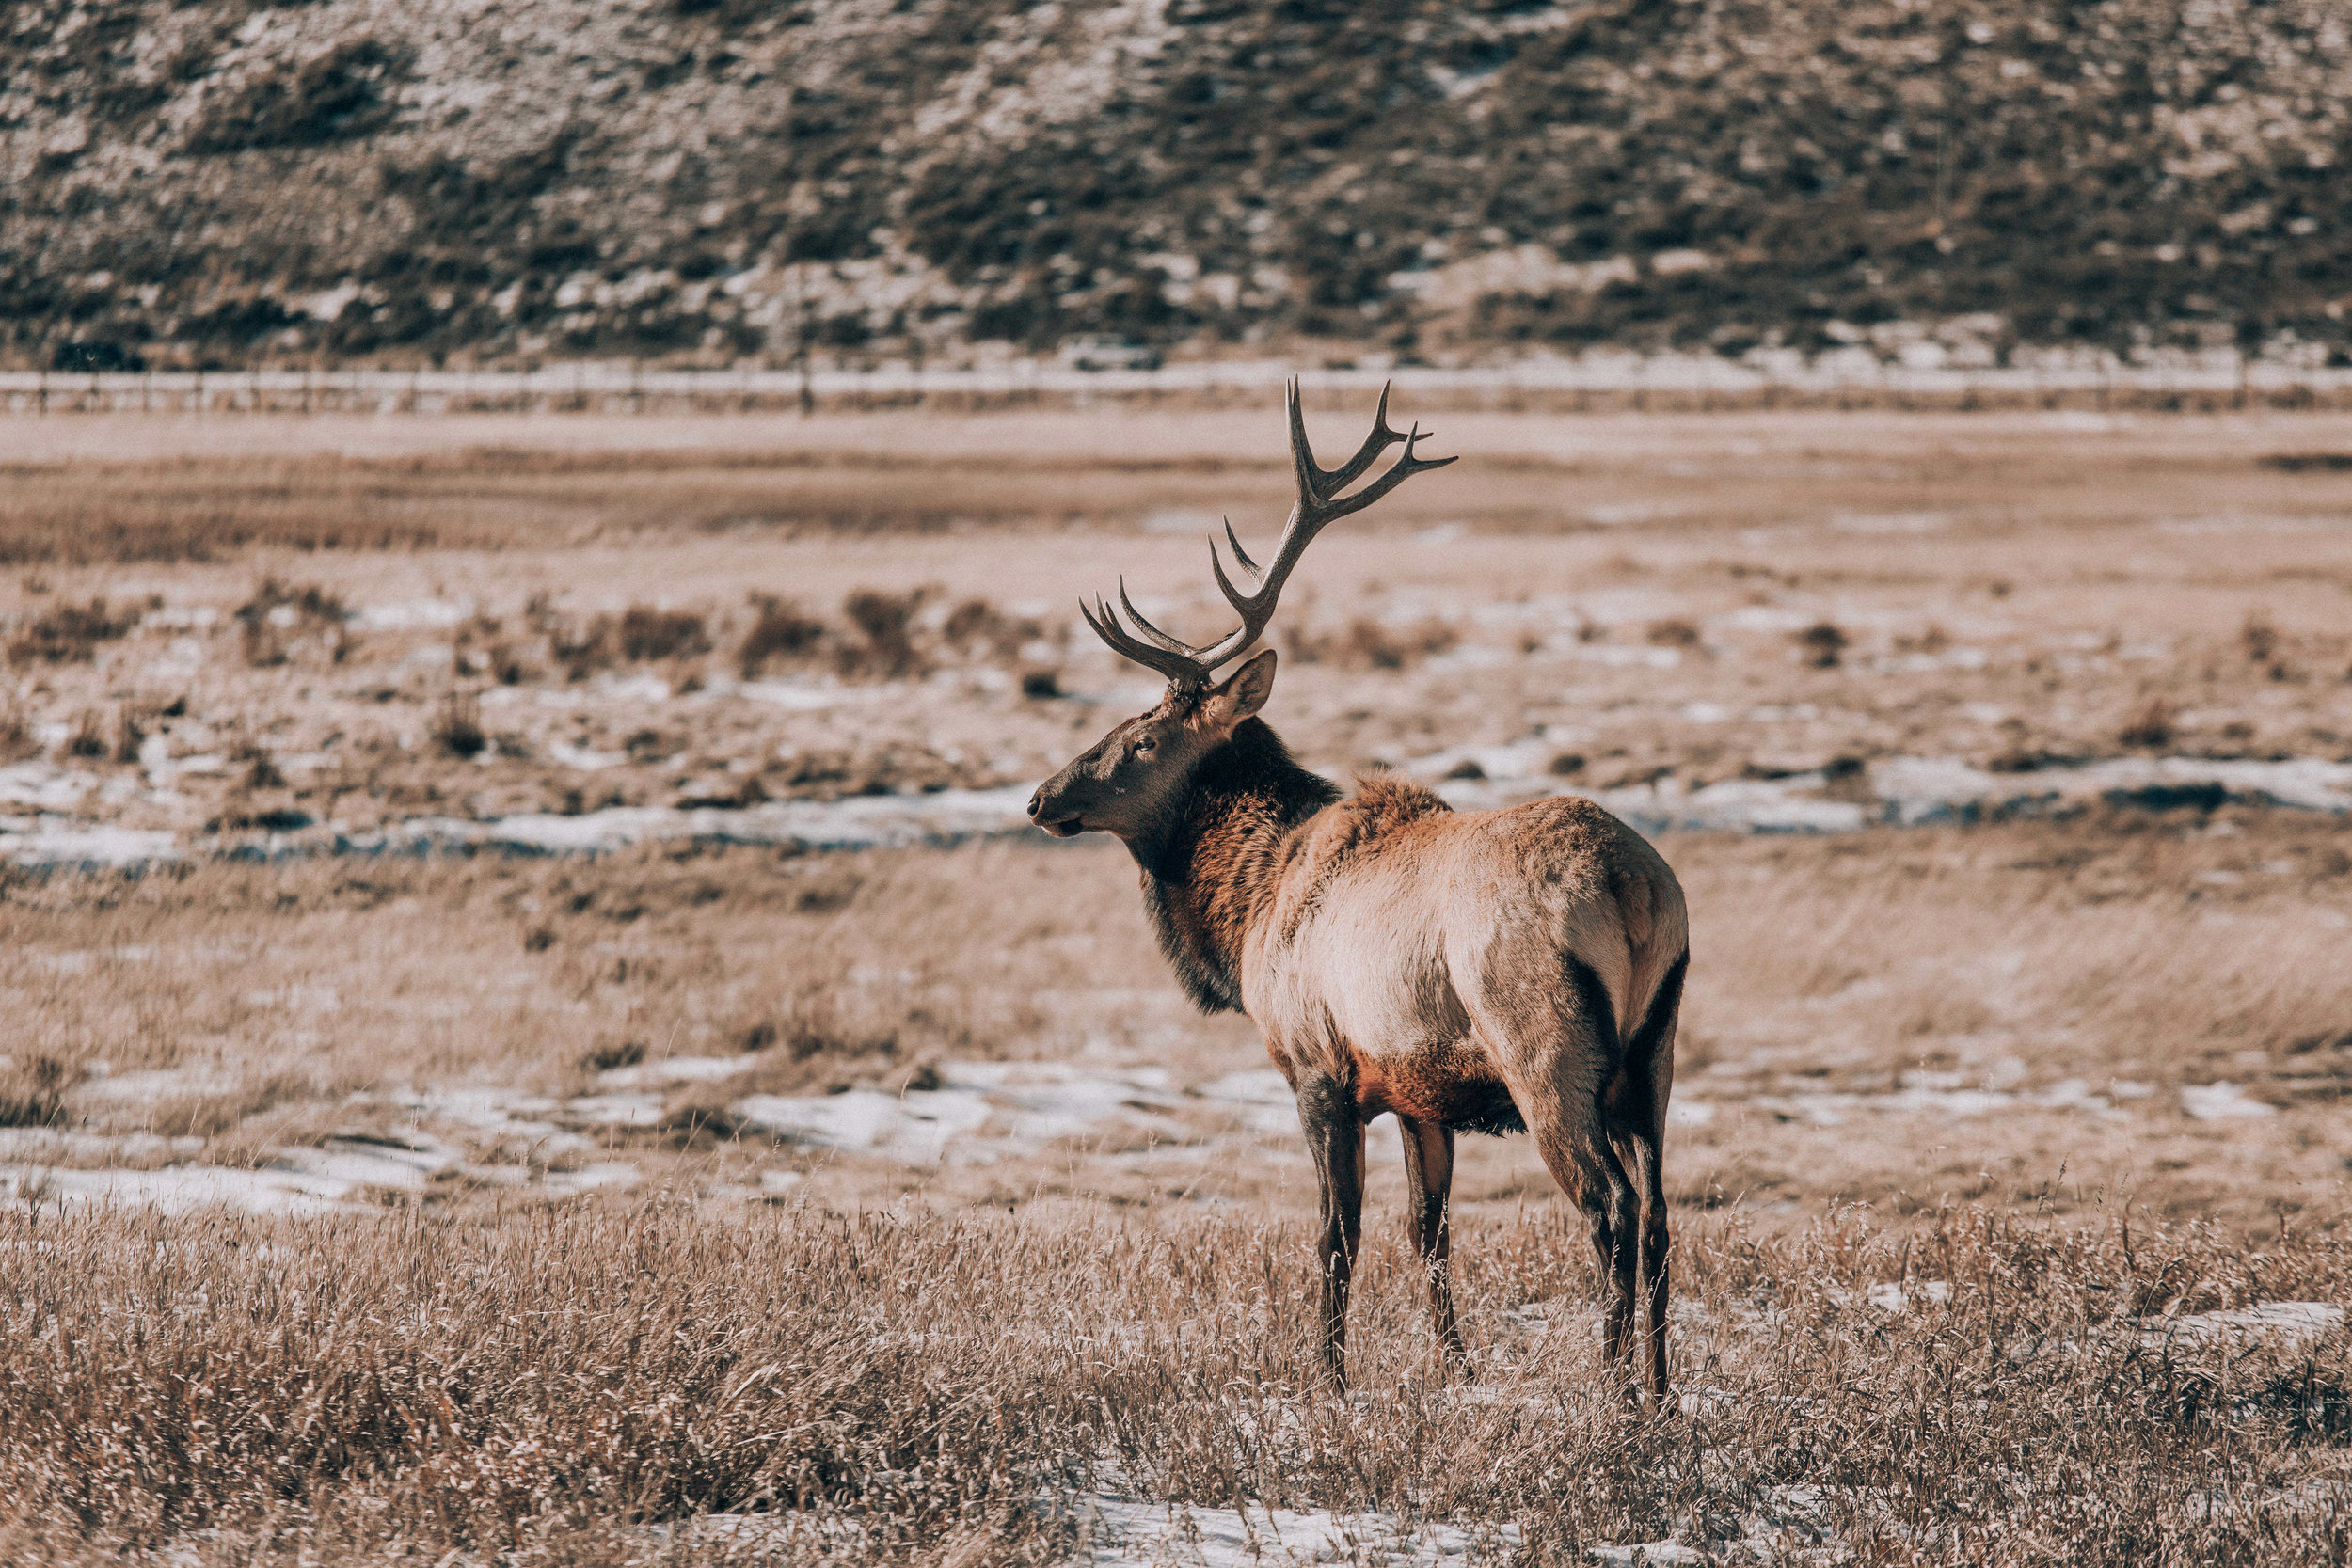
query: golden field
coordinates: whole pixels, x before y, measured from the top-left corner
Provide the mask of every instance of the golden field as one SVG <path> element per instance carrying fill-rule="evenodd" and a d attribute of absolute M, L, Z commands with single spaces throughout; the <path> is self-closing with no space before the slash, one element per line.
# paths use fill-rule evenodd
<path fill-rule="evenodd" d="M 2352 425 L 2318 416 L 1759 414 L 1570 418 L 1399 407 L 1465 458 L 1318 542 L 1278 624 L 1273 725 L 1324 772 L 1398 768 L 1473 806 L 1577 788 L 1651 826 L 1690 895 L 1693 945 L 1666 1171 L 1677 1215 L 1677 1411 L 1651 1423 L 1621 1412 L 1599 1377 L 1587 1246 L 1525 1140 L 1465 1139 L 1455 1191 L 1458 1281 L 1478 1381 L 1448 1382 L 1418 1315 L 1392 1145 L 1375 1126 L 1354 1397 L 1312 1392 L 1311 1166 L 1248 1021 L 1193 1014 L 1153 948 L 1123 850 L 1011 832 L 1004 804 L 1152 693 L 1076 625 L 1074 599 L 1118 582 L 1186 634 L 1220 626 L 1200 538 L 1226 513 L 1248 542 L 1271 535 L 1289 483 L 1275 410 L 1099 407 L 976 416 L 54 419 L 0 424 L 0 540 L 11 692 L 0 727 L 0 991 L 6 994 L 0 1536 L 16 1560 L 440 1562 L 1442 1560 L 2099 1562 L 2341 1560 L 2352 1534 L 2345 1196 L 2352 1021 Z M 1327 461 L 1369 410 L 1311 406 Z M 870 808 L 914 829 L 825 848 Z"/>

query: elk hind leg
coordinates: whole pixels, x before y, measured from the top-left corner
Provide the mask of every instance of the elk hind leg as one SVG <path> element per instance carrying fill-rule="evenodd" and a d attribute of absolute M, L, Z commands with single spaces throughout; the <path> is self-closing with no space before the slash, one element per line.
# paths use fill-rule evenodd
<path fill-rule="evenodd" d="M 1521 1108 L 1542 1160 L 1564 1192 L 1586 1216 L 1604 1296 L 1604 1359 L 1612 1368 L 1620 1368 L 1629 1354 L 1635 1288 L 1636 1207 L 1633 1189 L 1606 1137 L 1596 1085 L 1565 1062 L 1556 1082 L 1543 1097 Z"/>
<path fill-rule="evenodd" d="M 1562 1115 L 1529 1117 L 1529 1123 L 1548 1169 L 1586 1218 L 1603 1290 L 1603 1357 L 1613 1369 L 1621 1368 L 1629 1352 L 1635 1285 L 1633 1250 L 1635 1208 L 1631 1187 L 1603 1134 L 1597 1105 L 1587 1096 L 1561 1107 Z"/>
<path fill-rule="evenodd" d="M 1628 1292 L 1629 1313 L 1624 1354 L 1648 1401 L 1661 1406 L 1668 1391 L 1667 1351 L 1670 1232 L 1661 1176 L 1662 1141 L 1645 1126 L 1612 1130 L 1613 1162 L 1627 1173 L 1635 1208 L 1629 1235 L 1635 1239 L 1624 1249 L 1636 1275 Z"/>
<path fill-rule="evenodd" d="M 1662 1186 L 1663 1134 L 1673 1070 L 1673 1053 L 1686 958 L 1678 958 L 1652 1000 L 1641 1027 L 1628 1047 L 1623 1064 L 1602 1102 L 1614 1153 L 1636 1185 L 1639 1204 L 1638 1295 L 1645 1323 L 1640 1344 L 1634 1347 L 1647 1397 L 1661 1407 L 1668 1392 L 1667 1328 L 1670 1299 L 1670 1221 Z"/>
<path fill-rule="evenodd" d="M 1615 1077 L 1622 1059 L 1613 1005 L 1598 975 L 1571 954 L 1565 958 L 1566 997 L 1551 990 L 1543 1007 L 1550 1022 L 1541 1037 L 1515 1039 L 1508 1056 L 1522 1065 L 1513 1094 L 1549 1173 L 1586 1217 L 1600 1275 L 1604 1300 L 1603 1358 L 1613 1369 L 1623 1369 L 1632 1352 L 1638 1208 L 1634 1188 L 1611 1146 L 1600 1100 L 1603 1088 Z"/>
<path fill-rule="evenodd" d="M 1300 1118 L 1320 1179 L 1321 1232 L 1320 1241 L 1322 1339 L 1320 1349 L 1325 1372 L 1334 1386 L 1344 1388 L 1344 1342 L 1348 1292 L 1359 1243 L 1363 1165 L 1363 1123 L 1353 1099 L 1335 1077 L 1320 1077 L 1302 1084 L 1297 1098 Z"/>
<path fill-rule="evenodd" d="M 1450 1190 L 1454 1154 L 1454 1134 L 1449 1127 L 1398 1116 L 1407 1180 L 1408 1223 L 1426 1277 L 1434 1329 L 1448 1359 L 1469 1375 L 1468 1354 L 1459 1332 L 1451 1289 Z"/>

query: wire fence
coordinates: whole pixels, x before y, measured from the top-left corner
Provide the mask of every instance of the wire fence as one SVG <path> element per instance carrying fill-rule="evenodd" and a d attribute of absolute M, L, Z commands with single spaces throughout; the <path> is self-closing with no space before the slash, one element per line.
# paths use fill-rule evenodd
<path fill-rule="evenodd" d="M 898 363 L 870 369 L 663 369 L 606 362 L 569 363 L 527 370 L 298 370 L 125 372 L 0 372 L 0 412 L 14 415 L 145 413 L 552 413 L 813 412 L 930 404 L 972 408 L 1120 400 L 1218 404 L 1270 402 L 1294 372 L 1311 395 L 1359 393 L 1390 380 L 1425 404 L 1582 411 L 1833 407 L 2188 409 L 2352 407 L 2352 371 L 2215 356 L 2175 364 L 2136 365 L 2080 357 L 1999 367 L 1963 368 L 1888 363 L 1857 354 L 1766 368 L 1705 356 L 1597 358 L 1459 369 L 1425 367 L 1300 369 L 1279 361 L 1200 361 L 1149 368 L 1088 369 L 1043 359 L 937 369 Z"/>

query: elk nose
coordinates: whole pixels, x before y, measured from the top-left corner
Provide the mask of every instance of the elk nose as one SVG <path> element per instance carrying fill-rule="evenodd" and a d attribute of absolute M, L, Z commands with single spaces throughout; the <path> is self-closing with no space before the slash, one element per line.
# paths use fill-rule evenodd
<path fill-rule="evenodd" d="M 1042 786 L 1041 785 L 1031 796 L 1027 804 L 1027 814 L 1032 822 L 1037 818 L 1041 808 L 1042 799 Z"/>

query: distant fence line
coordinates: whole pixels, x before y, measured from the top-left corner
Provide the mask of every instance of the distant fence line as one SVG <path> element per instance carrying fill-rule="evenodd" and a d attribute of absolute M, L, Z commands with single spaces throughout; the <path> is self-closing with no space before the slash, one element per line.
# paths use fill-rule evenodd
<path fill-rule="evenodd" d="M 866 409 L 924 404 L 974 408 L 1119 401 L 1253 404 L 1271 400 L 1295 368 L 1277 361 L 1181 363 L 1153 370 L 1084 370 L 1053 362 L 1019 361 L 981 368 L 920 369 L 900 364 L 869 371 L 663 370 L 606 363 L 567 364 L 526 371 L 294 371 L 113 372 L 0 372 L 0 412 L 18 415 L 157 412 L 165 413 L 768 412 Z M 1310 393 L 1362 392 L 1391 380 L 1422 402 L 1464 406 L 1577 411 L 1788 408 L 2137 408 L 2212 410 L 2246 407 L 2352 408 L 2352 368 L 2300 368 L 2244 359 L 2163 366 L 2077 363 L 1969 369 L 1868 363 L 1838 360 L 1772 371 L 1705 357 L 1544 362 L 1485 368 L 1331 369 L 1297 372 Z"/>

